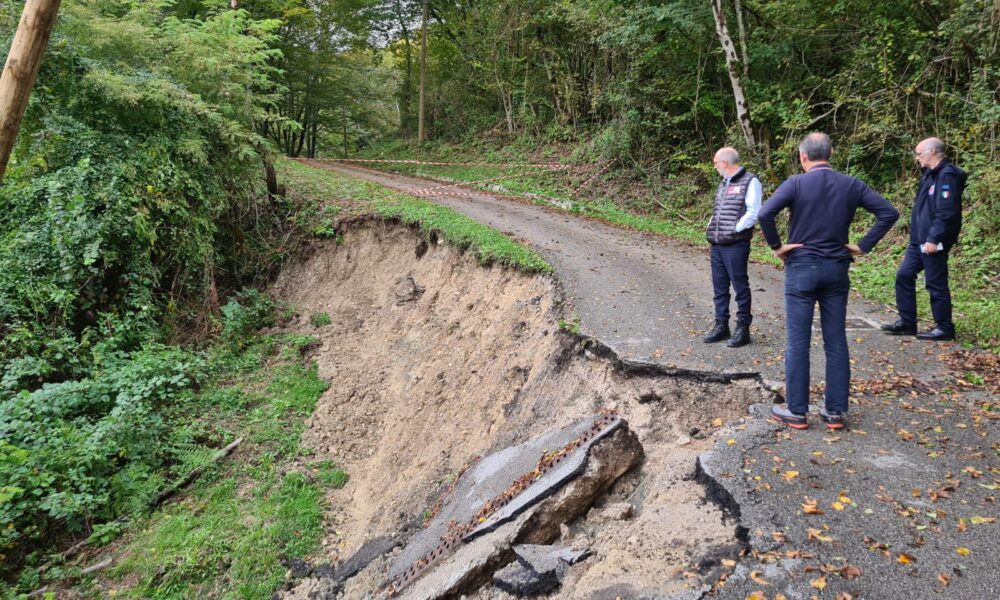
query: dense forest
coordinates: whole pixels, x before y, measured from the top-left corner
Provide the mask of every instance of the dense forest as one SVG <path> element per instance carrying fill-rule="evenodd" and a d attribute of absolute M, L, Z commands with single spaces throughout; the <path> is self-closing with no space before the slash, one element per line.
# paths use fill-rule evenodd
<path fill-rule="evenodd" d="M 280 156 L 354 156 L 383 151 L 387 143 L 429 155 L 446 144 L 472 144 L 484 152 L 517 146 L 564 161 L 616 162 L 607 178 L 632 181 L 665 195 L 656 205 L 637 203 L 624 209 L 701 217 L 709 203 L 712 151 L 735 144 L 770 188 L 796 170 L 794 146 L 807 131 L 824 130 L 834 138 L 836 166 L 871 183 L 902 209 L 909 209 L 917 174 L 912 154 L 918 140 L 937 134 L 970 177 L 958 272 L 988 333 L 977 338 L 996 347 L 1000 254 L 1000 172 L 1000 3 L 993 0 L 814 0 L 493 0 L 340 0 L 64 0 L 0 194 L 0 550 L 0 578 L 14 583 L 24 566 L 42 563 L 42 549 L 65 533 L 81 534 L 145 505 L 169 478 L 195 462 L 207 434 L 188 426 L 186 413 L 175 411 L 217 367 L 200 349 L 221 336 L 234 342 L 269 318 L 266 298 L 254 291 L 268 280 L 295 239 L 310 228 L 317 209 L 283 194 L 273 167 Z M 0 2 L 0 49 L 7 54 L 24 2 Z M 416 146 L 421 109 L 425 115 L 426 143 Z M 24 592 L 41 581 L 33 570 L 19 585 Z M 427 42 L 424 64 L 421 49 L 425 5 Z"/>

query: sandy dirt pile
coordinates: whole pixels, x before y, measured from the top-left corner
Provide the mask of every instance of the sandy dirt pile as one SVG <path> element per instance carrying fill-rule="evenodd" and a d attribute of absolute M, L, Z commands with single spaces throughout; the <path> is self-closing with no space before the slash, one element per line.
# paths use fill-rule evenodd
<path fill-rule="evenodd" d="M 319 242 L 281 274 L 273 289 L 275 296 L 290 303 L 298 313 L 287 329 L 317 337 L 315 354 L 320 376 L 332 383 L 308 423 L 302 444 L 314 453 L 307 461 L 331 460 L 351 474 L 347 486 L 330 494 L 325 553 L 317 562 L 344 560 L 372 538 L 411 530 L 467 463 L 491 451 L 515 444 L 608 407 L 616 409 L 638 435 L 646 456 L 643 464 L 623 477 L 587 514 L 563 528 L 560 543 L 591 549 L 593 557 L 571 567 L 563 586 L 553 597 L 571 598 L 666 595 L 698 584 L 689 572 L 705 571 L 717 554 L 737 544 L 734 529 L 713 504 L 705 502 L 705 490 L 693 478 L 696 455 L 709 447 L 718 425 L 744 415 L 749 404 L 761 401 L 762 391 L 756 380 L 716 383 L 649 372 L 628 376 L 612 358 L 559 327 L 569 311 L 551 277 L 479 265 L 475 259 L 399 225 L 372 221 L 345 232 L 342 243 Z M 386 560 L 382 558 L 348 581 L 340 596 L 354 598 L 369 596 L 383 585 Z M 505 594 L 487 585 L 474 593 L 479 598 L 502 598 Z M 327 313 L 333 323 L 318 327 L 309 323 L 311 315 Z"/>

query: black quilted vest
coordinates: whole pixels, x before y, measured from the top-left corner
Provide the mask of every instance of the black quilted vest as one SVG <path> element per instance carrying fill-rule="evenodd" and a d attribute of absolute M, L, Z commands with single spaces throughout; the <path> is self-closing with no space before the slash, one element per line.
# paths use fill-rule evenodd
<path fill-rule="evenodd" d="M 742 168 L 727 181 L 723 180 L 720 184 L 715 198 L 713 214 L 706 233 L 707 240 L 714 244 L 729 244 L 752 239 L 754 231 L 752 227 L 736 233 L 735 228 L 738 222 L 746 212 L 746 197 L 750 183 L 756 176 L 752 173 Z"/>

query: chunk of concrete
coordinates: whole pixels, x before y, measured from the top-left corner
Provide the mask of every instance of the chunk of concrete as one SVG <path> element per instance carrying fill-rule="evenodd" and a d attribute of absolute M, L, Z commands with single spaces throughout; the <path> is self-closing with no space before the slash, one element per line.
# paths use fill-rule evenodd
<path fill-rule="evenodd" d="M 642 448 L 636 436 L 623 422 L 611 432 L 592 444 L 586 453 L 583 470 L 543 499 L 496 528 L 457 546 L 452 554 L 447 554 L 435 564 L 415 577 L 409 585 L 393 590 L 406 600 L 431 600 L 454 597 L 475 589 L 488 581 L 496 570 L 516 559 L 523 565 L 513 546 L 520 544 L 547 544 L 558 536 L 560 525 L 571 521 L 586 510 L 597 496 L 604 492 L 623 474 L 639 462 L 642 456 Z M 575 554 L 566 556 L 578 561 Z"/>
<path fill-rule="evenodd" d="M 548 571 L 538 572 L 518 561 L 515 561 L 494 574 L 492 582 L 499 589 L 511 595 L 526 597 L 536 596 L 548 593 L 561 585 L 562 573 L 554 569 Z"/>
<path fill-rule="evenodd" d="M 466 471 L 456 483 L 450 497 L 426 527 L 418 532 L 391 564 L 388 573 L 388 578 L 404 587 L 432 564 L 441 560 L 459 545 L 491 531 L 558 490 L 563 484 L 584 470 L 591 446 L 623 425 L 621 419 L 611 416 L 584 419 L 519 445 L 506 448 L 487 456 Z M 523 477 L 537 469 L 541 456 L 562 450 L 575 441 L 580 441 L 572 450 L 561 455 L 546 472 L 529 483 L 514 496 L 504 496 L 523 483 Z M 488 505 L 496 503 L 501 504 L 485 509 Z"/>
<path fill-rule="evenodd" d="M 514 551 L 520 562 L 537 572 L 564 571 L 567 566 L 575 564 L 591 554 L 586 550 L 575 550 L 571 548 L 558 546 L 533 544 L 522 544 L 514 546 Z"/>

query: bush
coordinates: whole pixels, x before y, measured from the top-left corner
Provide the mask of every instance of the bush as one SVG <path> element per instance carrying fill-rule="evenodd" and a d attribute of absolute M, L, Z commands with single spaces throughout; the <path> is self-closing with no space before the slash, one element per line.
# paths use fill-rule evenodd
<path fill-rule="evenodd" d="M 180 350 L 159 347 L 111 360 L 106 368 L 87 379 L 46 384 L 34 392 L 25 391 L 0 402 L 0 506 L 0 547 L 7 549 L 47 536 L 56 525 L 70 532 L 82 531 L 88 522 L 113 519 L 120 512 L 147 503 L 163 485 L 163 468 L 179 461 L 185 450 L 182 437 L 163 415 L 165 407 L 190 390 L 204 374 L 205 362 L 197 356 Z"/>

